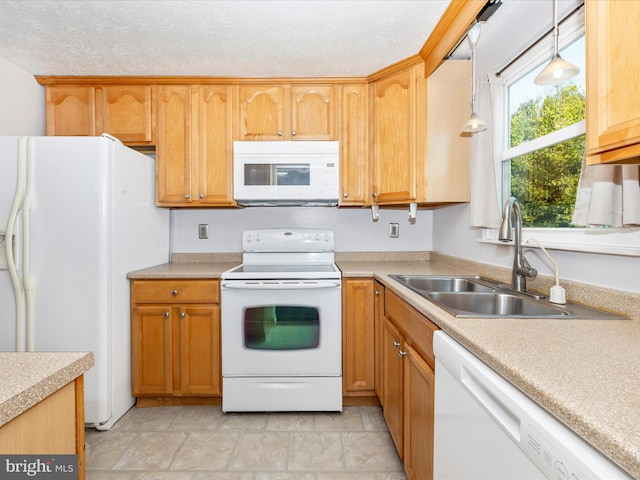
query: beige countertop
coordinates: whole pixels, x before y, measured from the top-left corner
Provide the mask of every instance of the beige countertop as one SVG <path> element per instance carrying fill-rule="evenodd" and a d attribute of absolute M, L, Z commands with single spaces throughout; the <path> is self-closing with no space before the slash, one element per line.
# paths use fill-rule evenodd
<path fill-rule="evenodd" d="M 60 352 L 0 352 L 0 426 L 4 425 L 69 383 L 73 381 L 95 365 L 93 353 Z"/>
<path fill-rule="evenodd" d="M 640 295 L 566 281 L 562 282 L 569 300 L 610 310 L 620 311 L 630 316 L 630 320 L 562 320 L 490 318 L 456 318 L 390 278 L 390 274 L 476 274 L 506 282 L 510 279 L 510 269 L 433 254 L 424 256 L 400 255 L 398 261 L 386 254 L 336 254 L 336 261 L 345 278 L 368 277 L 377 279 L 448 333 L 539 404 L 636 478 L 640 478 Z M 188 261 L 159 266 L 131 273 L 128 278 L 219 278 L 222 271 L 239 264 L 239 260 L 225 262 L 214 256 L 204 265 L 193 258 L 184 258 Z M 541 277 L 530 283 L 531 288 L 547 293 L 554 279 Z"/>

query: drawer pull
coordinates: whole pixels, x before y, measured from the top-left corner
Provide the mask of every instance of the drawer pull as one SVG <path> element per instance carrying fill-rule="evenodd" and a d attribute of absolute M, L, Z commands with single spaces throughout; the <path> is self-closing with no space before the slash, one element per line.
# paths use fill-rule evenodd
<path fill-rule="evenodd" d="M 395 341 L 393 343 L 394 348 L 398 348 L 400 345 L 400 343 Z"/>
<path fill-rule="evenodd" d="M 177 296 L 178 292 L 177 290 L 172 290 L 171 295 L 173 296 Z"/>
<path fill-rule="evenodd" d="M 167 312 L 164 313 L 164 318 L 169 318 L 170 314 L 171 313 L 167 311 Z"/>

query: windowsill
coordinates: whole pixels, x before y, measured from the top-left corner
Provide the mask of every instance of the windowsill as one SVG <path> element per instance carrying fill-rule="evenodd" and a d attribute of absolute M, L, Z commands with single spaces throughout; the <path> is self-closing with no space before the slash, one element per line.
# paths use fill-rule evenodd
<path fill-rule="evenodd" d="M 540 248 L 533 242 L 526 242 L 530 238 L 535 237 L 546 249 L 588 253 L 592 253 L 636 257 L 640 257 L 640 229 L 632 228 L 628 229 L 522 229 L 522 244 L 527 248 Z M 477 240 L 481 243 L 499 245 L 511 244 L 514 242 L 502 242 L 497 239 L 497 230 L 484 229 L 483 238 Z"/>

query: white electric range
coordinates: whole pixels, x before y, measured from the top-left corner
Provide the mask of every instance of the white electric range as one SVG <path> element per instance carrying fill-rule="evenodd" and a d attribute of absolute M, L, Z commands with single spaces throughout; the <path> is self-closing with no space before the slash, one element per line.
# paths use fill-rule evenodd
<path fill-rule="evenodd" d="M 334 262 L 334 234 L 332 230 L 299 228 L 247 230 L 243 232 L 243 264 L 222 273 L 222 339 L 223 411 L 342 411 L 342 328 L 341 273 Z"/>

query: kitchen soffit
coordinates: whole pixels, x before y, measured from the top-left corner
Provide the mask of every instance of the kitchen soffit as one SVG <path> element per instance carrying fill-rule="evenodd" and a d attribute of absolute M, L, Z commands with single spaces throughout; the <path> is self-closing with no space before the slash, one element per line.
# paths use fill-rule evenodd
<path fill-rule="evenodd" d="M 151 75 L 272 77 L 285 76 L 365 76 L 418 53 L 450 2 L 446 0 L 284 0 L 276 1 L 236 0 L 0 0 L 0 56 L 31 73 L 39 75 Z"/>

